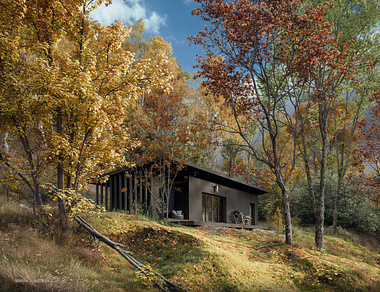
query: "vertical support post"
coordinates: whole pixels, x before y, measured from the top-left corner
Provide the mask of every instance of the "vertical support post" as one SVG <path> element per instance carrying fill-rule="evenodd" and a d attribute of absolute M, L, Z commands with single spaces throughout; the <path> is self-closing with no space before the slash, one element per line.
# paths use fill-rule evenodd
<path fill-rule="evenodd" d="M 96 183 L 96 204 L 99 205 L 99 183 Z"/>
<path fill-rule="evenodd" d="M 144 213 L 146 213 L 148 209 L 147 193 L 148 193 L 146 182 L 144 180 L 143 191 L 143 197 Z"/>
<path fill-rule="evenodd" d="M 118 174 L 118 184 L 117 193 L 119 197 L 119 202 L 118 207 L 119 211 L 122 211 L 123 209 L 122 198 L 123 200 L 122 184 L 122 177 L 123 173 L 119 173 L 121 174 Z"/>
<path fill-rule="evenodd" d="M 132 174 L 131 172 L 128 178 L 128 210 L 130 214 L 132 214 L 132 210 L 133 194 L 132 178 Z"/>
<path fill-rule="evenodd" d="M 134 205 L 138 200 L 137 198 L 138 194 L 137 179 L 136 171 L 134 171 L 133 174 L 134 190 L 134 196 L 133 201 Z"/>
<path fill-rule="evenodd" d="M 122 178 L 123 182 L 123 186 L 124 192 L 123 191 L 124 203 L 123 209 L 126 213 L 128 210 L 128 192 L 127 181 L 126 172 L 123 172 L 123 176 Z"/>
<path fill-rule="evenodd" d="M 104 200 L 103 195 L 104 197 L 104 186 L 103 182 L 100 186 L 100 205 L 103 205 Z"/>
<path fill-rule="evenodd" d="M 150 184 L 150 188 L 152 193 L 154 194 L 154 182 L 153 167 L 154 166 L 150 165 L 150 176 L 147 178 L 149 182 L 146 182 Z M 152 205 L 152 194 L 149 193 L 148 198 L 148 205 L 149 207 L 151 203 Z M 154 206 L 154 203 L 153 204 Z"/>
<path fill-rule="evenodd" d="M 109 201 L 110 211 L 114 211 L 114 197 L 113 199 L 114 190 L 113 192 L 114 186 L 114 177 L 111 175 L 109 178 Z"/>
<path fill-rule="evenodd" d="M 139 202 L 142 204 L 143 201 L 142 196 L 143 183 L 142 182 L 142 170 L 140 166 L 139 171 L 138 183 L 139 185 Z"/>
<path fill-rule="evenodd" d="M 117 196 L 116 185 L 117 175 L 113 175 L 112 178 L 112 198 L 113 206 L 112 210 L 115 211 L 117 210 Z"/>
<path fill-rule="evenodd" d="M 117 174 L 113 176 L 113 210 L 116 211 L 117 211 L 118 207 L 118 199 L 117 184 L 118 176 Z"/>
<path fill-rule="evenodd" d="M 107 180 L 105 186 L 105 207 L 107 211 L 110 211 L 109 204 L 108 191 L 109 193 L 109 180 Z"/>

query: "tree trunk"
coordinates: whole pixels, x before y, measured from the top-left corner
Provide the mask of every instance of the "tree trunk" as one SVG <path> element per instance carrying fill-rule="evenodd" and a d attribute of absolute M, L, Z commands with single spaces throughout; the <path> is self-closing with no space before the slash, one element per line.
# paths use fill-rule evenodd
<path fill-rule="evenodd" d="M 33 159 L 33 155 L 34 157 L 33 151 L 30 145 L 28 136 L 25 134 L 21 134 L 23 135 L 19 135 L 20 140 L 23 146 L 24 152 L 26 155 L 30 172 L 30 179 L 33 181 L 27 184 L 30 188 L 34 196 L 34 199 L 37 204 L 37 205 L 41 206 L 42 205 L 42 201 L 39 189 L 38 172 L 39 165 L 37 159 L 37 164 Z M 20 175 L 23 180 L 26 181 L 26 178 L 22 175 Z M 24 128 L 22 133 L 26 133 L 26 128 Z"/>
<path fill-rule="evenodd" d="M 315 229 L 315 243 L 317 248 L 322 249 L 324 248 L 323 238 L 324 230 L 324 207 L 322 212 L 320 209 L 316 218 Z"/>
<path fill-rule="evenodd" d="M 316 222 L 315 225 L 315 242 L 317 248 L 322 249 L 324 248 L 323 240 L 324 228 L 324 217 L 325 205 L 324 201 L 325 197 L 325 190 L 324 192 L 325 186 L 325 178 L 321 176 L 320 188 L 320 192 L 318 200 L 318 206 L 317 211 L 315 215 Z"/>
<path fill-rule="evenodd" d="M 315 225 L 315 243 L 318 248 L 323 249 L 324 246 L 323 241 L 324 226 L 325 196 L 326 171 L 327 167 L 327 163 L 328 131 L 327 127 L 329 108 L 330 110 L 328 103 L 323 102 L 319 104 L 319 125 L 322 141 L 322 157 L 320 175 L 320 182 L 317 212 L 315 215 L 316 222 Z"/>
<path fill-rule="evenodd" d="M 69 189 L 72 187 L 72 177 L 69 175 L 67 175 L 66 178 L 66 188 Z"/>
<path fill-rule="evenodd" d="M 336 192 L 334 200 L 334 206 L 333 221 L 331 233 L 333 235 L 337 234 L 336 233 L 338 218 L 338 213 L 339 197 L 340 195 L 341 183 L 339 179 Z"/>
<path fill-rule="evenodd" d="M 290 201 L 288 193 L 286 189 L 283 189 L 282 192 L 284 209 L 285 225 L 285 236 L 286 240 L 285 242 L 290 245 L 292 245 L 292 224 L 290 208 Z"/>
<path fill-rule="evenodd" d="M 60 226 L 64 231 L 67 227 L 67 216 L 64 203 L 62 199 L 58 198 L 59 219 Z M 57 167 L 57 187 L 59 191 L 63 191 L 64 189 L 64 174 L 62 158 L 60 156 L 59 161 Z M 63 131 L 63 127 L 62 116 L 60 112 L 60 109 L 58 109 L 57 122 L 57 133 L 61 135 Z"/>
<path fill-rule="evenodd" d="M 39 188 L 39 185 L 37 181 L 34 181 L 34 188 L 33 192 L 35 200 L 35 202 L 36 202 L 38 206 L 42 206 L 42 200 Z"/>
<path fill-rule="evenodd" d="M 288 191 L 287 191 L 285 182 L 283 181 L 281 172 L 279 167 L 275 167 L 275 174 L 277 179 L 277 183 L 281 190 L 283 203 L 284 207 L 285 230 L 285 240 L 286 244 L 292 245 L 292 224 L 290 206 L 290 200 Z"/>

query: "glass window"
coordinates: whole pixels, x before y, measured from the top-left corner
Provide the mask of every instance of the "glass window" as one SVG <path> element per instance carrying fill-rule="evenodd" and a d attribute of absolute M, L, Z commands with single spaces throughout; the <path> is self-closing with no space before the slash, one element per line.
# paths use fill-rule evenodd
<path fill-rule="evenodd" d="M 222 222 L 222 198 L 217 196 L 202 193 L 202 213 L 203 219 L 204 221 L 217 222 Z"/>

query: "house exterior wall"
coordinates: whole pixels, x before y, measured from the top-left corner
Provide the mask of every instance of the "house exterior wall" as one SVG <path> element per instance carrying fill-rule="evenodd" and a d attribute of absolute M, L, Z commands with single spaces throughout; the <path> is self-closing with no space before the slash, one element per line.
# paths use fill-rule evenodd
<path fill-rule="evenodd" d="M 219 187 L 218 192 L 215 191 L 213 185 L 217 185 L 213 182 L 201 179 L 193 176 L 189 176 L 189 220 L 202 221 L 202 193 L 224 197 L 226 200 L 226 205 L 224 217 L 224 222 L 229 223 L 229 214 L 234 211 L 237 210 L 241 212 L 245 215 L 254 215 L 253 223 L 257 224 L 258 220 L 258 196 L 247 192 L 238 190 L 221 184 L 217 184 Z M 254 212 L 251 212 L 251 207 L 254 207 Z"/>
<path fill-rule="evenodd" d="M 184 219 L 195 221 L 203 221 L 202 198 L 203 193 L 209 195 L 220 197 L 224 199 L 217 201 L 221 204 L 222 214 L 218 213 L 217 221 L 230 223 L 229 213 L 237 210 L 253 218 L 250 224 L 258 224 L 258 195 L 265 193 L 266 191 L 208 171 L 194 167 L 187 170 L 180 172 L 173 187 L 173 192 L 169 202 L 169 217 L 172 210 L 183 210 Z M 108 182 L 96 185 L 96 203 L 105 206 L 108 211 L 120 211 L 132 214 L 139 211 L 146 212 L 151 205 L 157 212 L 161 213 L 161 209 L 152 195 L 156 198 L 160 200 L 160 195 L 159 180 L 156 178 L 149 178 L 149 185 L 145 180 L 141 169 L 131 171 L 125 170 L 118 171 L 110 174 Z M 218 189 L 214 188 L 217 184 Z M 211 213 L 206 212 L 207 216 Z"/>

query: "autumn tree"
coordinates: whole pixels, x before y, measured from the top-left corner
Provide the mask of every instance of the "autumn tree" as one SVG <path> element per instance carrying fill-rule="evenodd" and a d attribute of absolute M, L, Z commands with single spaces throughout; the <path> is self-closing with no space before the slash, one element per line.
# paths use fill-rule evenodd
<path fill-rule="evenodd" d="M 154 201 L 158 212 L 166 222 L 169 214 L 169 204 L 170 198 L 174 190 L 175 180 L 179 172 L 184 166 L 186 160 L 184 155 L 187 141 L 187 135 L 188 126 L 187 122 L 181 120 L 185 115 L 186 105 L 182 102 L 182 97 L 174 93 L 154 92 L 144 97 L 144 104 L 138 111 L 134 108 L 135 113 L 130 115 L 132 124 L 130 128 L 132 137 L 136 138 L 141 144 L 129 157 L 144 171 L 145 182 L 154 182 L 147 186 L 149 191 Z M 158 188 L 160 192 L 158 197 L 153 191 L 153 188 Z"/>
<path fill-rule="evenodd" d="M 342 182 L 343 182 L 352 161 L 351 152 L 356 147 L 355 138 L 357 136 L 358 122 L 368 106 L 368 97 L 376 90 L 379 76 L 376 68 L 368 71 L 368 64 L 377 62 L 378 50 L 379 35 L 375 32 L 379 19 L 379 1 L 370 1 L 355 0 L 351 1 L 342 1 L 336 2 L 333 8 L 326 15 L 326 19 L 333 23 L 334 35 L 340 35 L 340 44 L 352 40 L 356 41 L 350 44 L 350 48 L 356 50 L 357 54 L 363 54 L 359 61 L 358 74 L 363 76 L 359 86 L 353 86 L 348 82 L 344 82 L 344 94 L 341 95 L 337 103 L 340 110 L 331 112 L 336 117 L 334 125 L 339 135 L 334 136 L 334 145 L 336 162 L 335 172 L 337 176 L 337 184 L 334 201 L 334 216 L 332 228 L 332 233 L 335 233 L 338 222 L 338 208 Z M 316 5 L 322 1 L 314 0 L 312 4 Z"/>
<path fill-rule="evenodd" d="M 163 66 L 169 73 L 168 79 L 171 85 L 170 90 L 156 90 L 149 93 L 143 90 L 149 80 L 141 80 L 141 91 L 139 97 L 135 102 L 130 104 L 130 111 L 126 126 L 131 137 L 139 141 L 140 145 L 129 156 L 137 165 L 143 169 L 145 181 L 148 185 L 148 189 L 160 215 L 167 223 L 169 212 L 169 201 L 175 187 L 175 180 L 179 172 L 184 166 L 188 152 L 189 152 L 188 145 L 189 138 L 194 131 L 191 126 L 189 112 L 190 114 L 189 105 L 186 101 L 187 96 L 191 90 L 187 83 L 189 79 L 188 74 L 182 71 L 175 58 L 170 57 L 167 63 Z M 171 45 L 166 42 L 160 37 L 155 37 L 148 40 L 146 50 L 139 56 L 142 58 L 153 58 L 162 51 L 171 56 Z M 153 191 L 153 188 L 158 188 L 160 192 L 158 197 Z"/>
<path fill-rule="evenodd" d="M 62 225 L 65 220 L 66 208 L 65 203 L 69 194 L 64 191 L 66 179 L 66 188 L 78 191 L 87 177 L 97 175 L 119 164 L 126 164 L 124 153 L 133 145 L 123 126 L 128 102 L 138 96 L 141 91 L 140 80 L 148 80 L 144 89 L 147 94 L 153 89 L 165 91 L 168 86 L 168 75 L 160 64 L 165 64 L 167 56 L 163 54 L 155 57 L 161 61 L 153 63 L 150 59 L 137 60 L 133 53 L 122 47 L 131 30 L 119 21 L 105 27 L 88 17 L 90 12 L 103 2 L 109 3 L 112 1 L 39 1 L 21 2 L 23 32 L 20 36 L 20 52 L 16 52 L 14 60 L 19 62 L 23 66 L 13 80 L 23 84 L 27 83 L 29 88 L 33 89 L 32 94 L 20 96 L 30 103 L 34 103 L 39 112 L 27 118 L 38 125 L 37 129 L 42 140 L 37 149 L 44 152 L 44 161 L 57 169 L 57 193 Z M 4 88 L 10 98 L 6 101 L 12 106 L 7 113 L 11 113 L 17 105 L 13 88 Z M 34 62 L 34 67 L 28 72 L 24 71 L 27 64 L 22 57 Z M 17 125 L 10 120 L 8 127 L 17 129 Z"/>
<path fill-rule="evenodd" d="M 380 177 L 380 158 L 379 154 L 380 144 L 379 119 L 380 115 L 380 93 L 378 89 L 371 97 L 371 101 L 375 102 L 373 106 L 371 107 L 367 117 L 362 119 L 359 126 L 360 130 L 360 142 L 359 147 L 355 150 L 355 154 L 366 162 L 367 169 L 365 174 L 363 169 L 362 174 L 356 177 L 360 177 L 361 179 L 355 181 L 359 188 L 362 186 L 370 189 L 371 196 L 370 197 L 371 202 L 379 208 L 380 204 L 380 195 L 379 191 Z"/>
<path fill-rule="evenodd" d="M 236 166 L 236 160 L 240 151 L 241 151 L 240 143 L 239 142 L 235 140 L 230 138 L 223 141 L 222 144 L 221 155 L 224 160 L 228 174 L 229 177 L 230 175 L 231 177 L 234 166 Z"/>
<path fill-rule="evenodd" d="M 0 91 L 0 121 L 0 130 L 5 134 L 2 143 L 3 147 L 0 151 L 0 163 L 5 167 L 2 174 L 8 173 L 7 181 L 19 180 L 30 189 L 37 205 L 41 205 L 42 201 L 40 193 L 40 181 L 46 170 L 43 151 L 45 147 L 42 133 L 40 116 L 44 115 L 44 110 L 40 99 L 35 96 L 41 91 L 42 81 L 36 73 L 41 66 L 40 59 L 28 53 L 27 48 L 28 44 L 23 36 L 27 33 L 27 26 L 24 21 L 28 11 L 25 1 L 1 1 L 0 24 L 1 28 L 0 37 Z"/>
<path fill-rule="evenodd" d="M 321 180 L 321 171 L 324 164 L 322 164 L 324 157 L 321 149 L 326 150 L 326 169 L 325 173 L 329 176 L 331 187 L 331 181 L 335 181 L 339 191 L 342 185 L 343 179 L 347 171 L 355 171 L 352 165 L 354 161 L 350 154 L 355 147 L 358 140 L 358 132 L 356 128 L 357 121 L 365 108 L 364 103 L 364 99 L 350 99 L 352 92 L 345 92 L 345 94 L 329 100 L 332 104 L 327 119 L 327 143 L 323 145 L 320 133 L 319 118 L 319 107 L 311 103 L 300 103 L 296 109 L 294 115 L 299 115 L 298 120 L 302 122 L 302 127 L 298 136 L 297 142 L 299 146 L 299 152 L 303 162 L 302 171 L 307 174 L 308 190 L 310 194 L 313 188 L 313 192 L 310 201 L 312 206 L 317 200 L 320 195 L 320 188 L 316 189 L 317 182 Z M 314 216 L 317 210 L 313 207 Z"/>
<path fill-rule="evenodd" d="M 191 146 L 191 156 L 189 156 L 189 161 L 196 164 L 215 171 L 219 170 L 220 162 L 223 159 L 221 151 L 223 142 L 229 139 L 240 139 L 240 136 L 231 134 L 227 131 L 221 131 L 221 128 L 225 128 L 230 124 L 234 124 L 234 119 L 228 108 L 224 105 L 222 96 L 219 96 L 208 94 L 206 89 L 199 85 L 194 93 L 193 91 L 187 98 L 187 102 L 189 105 L 189 114 L 192 118 L 192 128 L 196 133 L 196 135 L 191 135 L 189 143 Z"/>
<path fill-rule="evenodd" d="M 355 157 L 352 157 L 352 152 L 357 146 L 359 138 L 358 127 L 360 119 L 367 108 L 367 94 L 371 91 L 370 87 L 365 87 L 362 91 L 354 90 L 346 91 L 342 98 L 338 99 L 337 100 L 332 112 L 333 119 L 332 128 L 332 135 L 331 140 L 333 155 L 335 159 L 335 167 L 333 171 L 335 170 L 337 175 L 336 184 L 336 189 L 334 197 L 334 202 L 333 221 L 331 233 L 335 235 L 338 224 L 338 210 L 342 185 L 347 173 L 350 171 L 355 171 L 353 167 L 355 164 Z M 355 98 L 350 98 L 355 94 Z"/>
<path fill-rule="evenodd" d="M 307 91 L 314 94 L 314 101 L 325 98 L 318 94 L 320 89 L 313 86 L 319 81 L 316 72 L 322 66 L 330 66 L 338 54 L 336 38 L 332 34 L 331 25 L 322 18 L 328 5 L 315 8 L 304 5 L 302 1 L 199 1 L 201 7 L 194 10 L 193 14 L 201 16 L 203 20 L 211 24 L 190 40 L 195 44 L 203 45 L 208 57 L 199 58 L 200 68 L 199 77 L 204 78 L 203 84 L 211 93 L 222 95 L 239 123 L 236 131 L 243 139 L 246 147 L 256 159 L 267 165 L 272 171 L 281 190 L 284 209 L 286 242 L 292 245 L 291 217 L 289 203 L 289 183 L 296 161 L 296 141 L 294 138 L 290 152 L 288 147 L 284 149 L 278 142 L 278 135 L 285 123 L 295 126 L 292 132 L 295 137 L 300 123 L 291 120 L 287 107 L 290 96 L 301 99 Z M 257 125 L 261 138 L 261 152 L 247 136 L 252 125 Z M 292 158 L 287 160 L 288 170 L 284 171 L 284 155 Z M 245 122 L 238 121 L 240 116 L 245 117 Z"/>
<path fill-rule="evenodd" d="M 313 85 L 315 92 L 306 94 L 307 100 L 304 110 L 300 110 L 300 105 L 304 104 L 305 99 L 295 99 L 295 113 L 301 126 L 300 139 L 297 139 L 298 143 L 298 148 L 304 161 L 307 183 L 315 218 L 315 240 L 317 248 L 323 248 L 324 219 L 325 203 L 325 190 L 327 170 L 329 143 L 329 117 L 337 98 L 341 92 L 341 87 L 345 79 L 349 79 L 354 83 L 358 82 L 355 78 L 356 68 L 355 64 L 358 59 L 358 55 L 346 46 L 340 48 L 336 47 L 336 52 L 329 62 L 329 66 L 322 66 L 318 71 L 314 71 L 316 77 L 316 81 Z M 307 144 L 308 138 L 306 134 L 305 128 L 309 120 L 314 118 L 315 126 L 319 130 L 313 134 L 317 135 L 320 145 L 316 150 L 320 158 L 318 167 L 319 173 L 315 179 L 319 180 L 319 189 L 316 193 L 313 188 L 313 182 L 311 158 L 311 151 Z"/>

